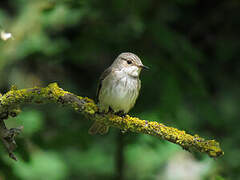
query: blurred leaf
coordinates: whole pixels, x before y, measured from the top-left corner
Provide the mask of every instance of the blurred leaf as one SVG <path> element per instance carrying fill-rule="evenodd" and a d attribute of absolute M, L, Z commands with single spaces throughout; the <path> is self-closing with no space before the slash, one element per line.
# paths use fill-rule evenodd
<path fill-rule="evenodd" d="M 215 179 L 216 180 L 224 180 L 226 179 L 220 176 L 216 176 Z"/>
<path fill-rule="evenodd" d="M 20 114 L 18 117 L 19 120 L 21 121 L 24 128 L 23 132 L 24 136 L 31 136 L 35 133 L 42 129 L 43 127 L 43 123 L 44 117 L 42 113 L 36 110 L 27 110 L 27 109 L 21 113 Z"/>
<path fill-rule="evenodd" d="M 13 164 L 13 167 L 15 172 L 21 179 L 28 180 L 43 180 L 47 178 L 47 179 L 52 180 L 60 180 L 65 179 L 68 173 L 68 170 L 67 166 L 63 161 L 59 155 L 53 152 L 36 152 L 32 154 L 31 160 L 29 163 L 25 163 L 21 161 L 17 163 Z"/>

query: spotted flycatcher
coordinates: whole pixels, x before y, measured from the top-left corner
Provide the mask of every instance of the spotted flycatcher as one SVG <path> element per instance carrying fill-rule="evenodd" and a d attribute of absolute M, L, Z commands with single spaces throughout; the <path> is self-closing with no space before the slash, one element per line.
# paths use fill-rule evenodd
<path fill-rule="evenodd" d="M 121 53 L 115 60 L 110 67 L 105 70 L 100 77 L 100 80 L 97 92 L 97 102 L 99 107 L 99 111 L 105 113 L 109 111 L 113 111 L 114 113 L 121 114 L 125 114 L 129 112 L 129 111 L 134 105 L 139 94 L 141 86 L 141 82 L 139 78 L 140 73 L 142 69 L 148 69 L 148 67 L 143 65 L 139 57 L 132 53 L 127 52 L 125 53 Z M 109 127 L 101 124 L 95 121 L 89 130 L 89 134 L 95 134 L 97 133 L 104 134 L 108 132 Z"/>

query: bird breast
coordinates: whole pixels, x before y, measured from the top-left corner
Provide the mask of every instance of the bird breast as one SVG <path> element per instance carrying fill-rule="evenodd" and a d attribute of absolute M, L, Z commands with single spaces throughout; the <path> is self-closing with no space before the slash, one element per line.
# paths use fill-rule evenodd
<path fill-rule="evenodd" d="M 119 71 L 117 71 L 110 73 L 102 82 L 102 87 L 100 91 L 99 97 L 99 101 L 100 109 L 102 108 L 106 110 L 110 107 L 116 112 L 121 111 L 125 112 L 126 113 L 133 107 L 135 103 L 139 93 L 140 82 L 139 78 L 132 77 L 123 72 Z"/>

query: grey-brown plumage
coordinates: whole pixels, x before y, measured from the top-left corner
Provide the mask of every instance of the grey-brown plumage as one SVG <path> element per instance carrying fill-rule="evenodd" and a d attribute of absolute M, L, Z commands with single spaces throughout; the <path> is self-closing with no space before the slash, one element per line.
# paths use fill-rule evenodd
<path fill-rule="evenodd" d="M 119 112 L 128 113 L 129 111 L 134 105 L 139 94 L 141 86 L 141 82 L 139 78 L 140 73 L 142 68 L 148 68 L 143 65 L 139 57 L 132 53 L 126 52 L 128 53 L 121 53 L 115 60 L 110 67 L 105 70 L 100 77 L 99 84 L 97 91 L 97 100 L 100 112 L 107 113 L 110 109 L 117 113 Z M 108 132 L 108 127 L 96 122 L 95 121 L 89 130 L 89 134 L 95 134 L 97 133 L 104 134 Z"/>

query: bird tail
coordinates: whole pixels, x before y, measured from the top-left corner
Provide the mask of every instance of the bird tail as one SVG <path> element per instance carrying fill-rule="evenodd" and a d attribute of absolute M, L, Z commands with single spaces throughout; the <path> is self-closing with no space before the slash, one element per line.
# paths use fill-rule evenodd
<path fill-rule="evenodd" d="M 98 134 L 98 133 L 102 135 L 107 133 L 109 129 L 109 126 L 106 126 L 102 124 L 95 121 L 92 125 L 88 131 L 89 134 L 93 135 Z"/>

